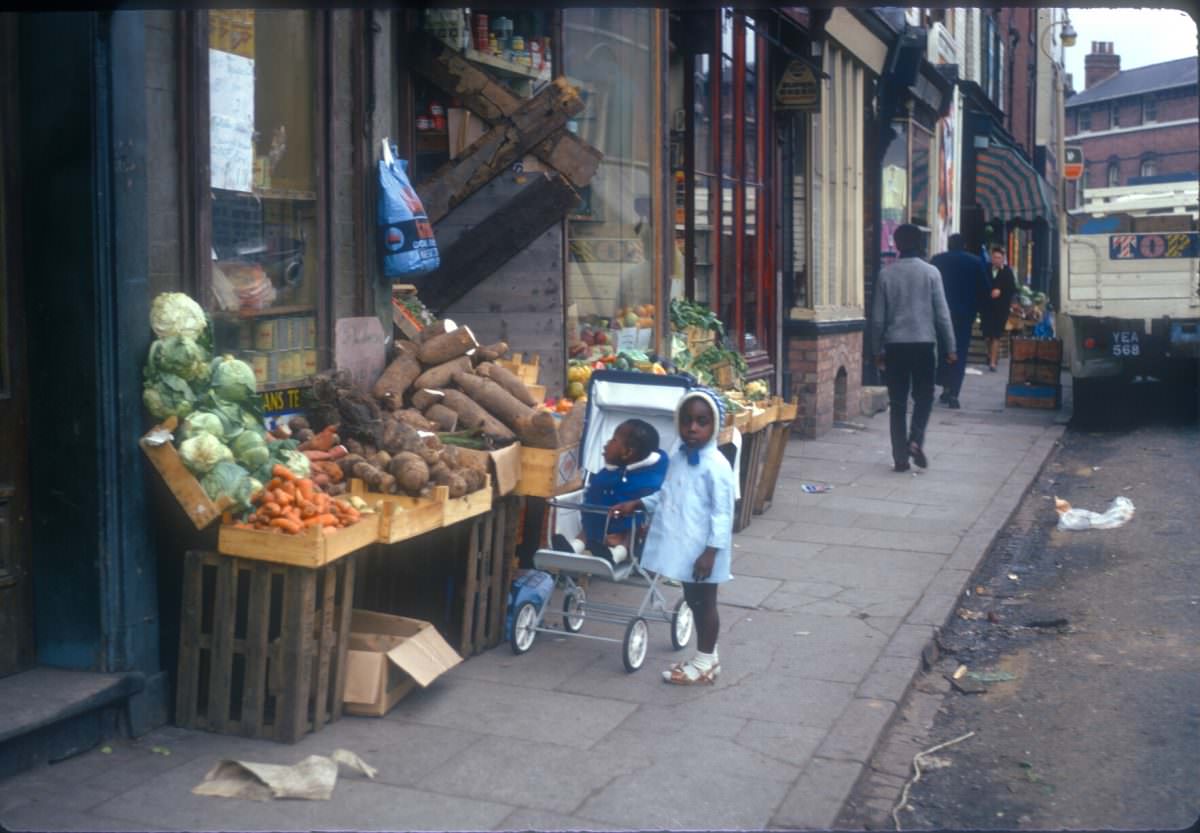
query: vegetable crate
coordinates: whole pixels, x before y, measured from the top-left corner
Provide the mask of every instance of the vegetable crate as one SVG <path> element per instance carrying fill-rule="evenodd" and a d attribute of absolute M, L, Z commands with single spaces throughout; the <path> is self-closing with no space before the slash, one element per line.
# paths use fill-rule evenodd
<path fill-rule="evenodd" d="M 756 502 L 756 493 L 766 457 L 766 452 L 771 440 L 773 421 L 762 424 L 761 428 L 747 432 L 743 437 L 739 474 L 740 498 L 736 501 L 733 528 L 736 533 L 750 526 Z"/>
<path fill-rule="evenodd" d="M 1061 385 L 1035 385 L 1027 384 L 1011 384 L 1007 385 L 1005 407 L 1018 407 L 1055 410 L 1061 407 L 1061 398 L 1062 390 Z"/>
<path fill-rule="evenodd" d="M 139 440 L 139 445 L 197 529 L 204 529 L 221 516 L 222 512 L 232 504 L 232 500 L 224 495 L 214 502 L 210 499 L 195 476 L 185 467 L 169 433 L 176 428 L 173 416 L 170 421 L 152 429 Z"/>
<path fill-rule="evenodd" d="M 377 541 L 383 543 L 395 543 L 411 539 L 442 526 L 444 517 L 443 501 L 436 495 L 429 497 L 416 497 L 368 492 L 363 482 L 356 478 L 350 480 L 350 494 L 365 500 L 372 508 L 377 507 L 379 527 Z"/>
<path fill-rule="evenodd" d="M 711 330 L 697 326 L 691 325 L 684 330 L 688 352 L 693 356 L 697 356 L 715 345 L 715 333 Z"/>
<path fill-rule="evenodd" d="M 1061 365 L 1063 353 L 1063 343 L 1061 339 L 1041 339 L 1013 336 L 1011 340 L 1011 357 L 1014 362 L 1035 360 L 1041 362 Z"/>
<path fill-rule="evenodd" d="M 557 449 L 539 449 L 522 446 L 520 450 L 521 460 L 521 473 L 515 490 L 516 494 L 537 497 L 550 497 L 577 489 L 582 484 L 582 473 L 579 462 L 579 447 L 574 446 Z"/>
<path fill-rule="evenodd" d="M 516 375 L 527 385 L 537 385 L 540 371 L 540 355 L 533 353 L 531 362 L 524 362 L 524 353 L 514 353 L 511 359 L 498 359 L 497 364 L 506 368 Z"/>
<path fill-rule="evenodd" d="M 798 412 L 798 396 L 789 403 L 777 398 L 778 420 L 770 426 L 761 472 L 754 491 L 752 514 L 757 515 L 762 514 L 770 506 L 781 469 L 786 450 Z"/>
<path fill-rule="evenodd" d="M 185 554 L 175 723 L 182 727 L 293 743 L 340 717 L 356 560 L 347 558 L 316 570 L 230 557 L 215 553 L 191 551 Z"/>
<path fill-rule="evenodd" d="M 308 568 L 322 567 L 377 541 L 379 533 L 379 518 L 370 515 L 349 526 L 330 532 L 321 527 L 311 527 L 297 535 L 275 530 L 242 529 L 229 525 L 221 525 L 218 540 L 218 550 L 223 554 Z"/>

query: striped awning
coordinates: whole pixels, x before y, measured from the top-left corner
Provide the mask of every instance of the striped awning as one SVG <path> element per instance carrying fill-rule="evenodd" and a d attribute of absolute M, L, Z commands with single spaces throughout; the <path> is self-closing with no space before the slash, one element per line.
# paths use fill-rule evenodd
<path fill-rule="evenodd" d="M 989 147 L 977 150 L 976 163 L 976 200 L 988 220 L 1010 221 L 1015 220 L 1031 221 L 1040 218 L 1052 223 L 1055 217 L 1053 193 L 1043 177 L 1032 167 L 1019 150 L 999 140 L 993 135 L 989 140 Z"/>

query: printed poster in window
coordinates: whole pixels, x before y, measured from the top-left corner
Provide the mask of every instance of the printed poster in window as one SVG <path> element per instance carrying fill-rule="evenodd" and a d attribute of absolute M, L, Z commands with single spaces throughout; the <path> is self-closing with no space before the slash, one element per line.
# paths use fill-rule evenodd
<path fill-rule="evenodd" d="M 209 49 L 209 57 L 211 184 L 213 188 L 251 193 L 253 175 L 254 93 L 254 60 L 217 49 Z"/>

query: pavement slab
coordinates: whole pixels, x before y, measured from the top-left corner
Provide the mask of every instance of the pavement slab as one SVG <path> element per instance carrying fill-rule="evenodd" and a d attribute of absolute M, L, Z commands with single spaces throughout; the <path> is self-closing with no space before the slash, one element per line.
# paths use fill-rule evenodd
<path fill-rule="evenodd" d="M 936 628 L 952 615 L 959 594 L 1064 431 L 1056 413 L 1004 409 L 1004 373 L 968 376 L 960 411 L 935 406 L 927 443 L 932 467 L 907 474 L 891 472 L 887 414 L 856 418 L 862 429 L 837 428 L 815 441 L 795 437 L 789 442 L 772 505 L 734 538 L 734 581 L 720 589 L 721 675 L 714 686 L 680 687 L 663 684 L 659 671 L 696 650 L 673 651 L 666 623 L 651 622 L 646 664 L 634 675 L 623 669 L 620 644 L 540 632 L 530 652 L 516 657 L 506 644 L 469 658 L 424 690 L 414 691 L 385 718 L 343 718 L 292 745 L 169 727 L 0 781 L 0 823 L 9 829 L 98 830 L 562 830 L 830 828 L 880 735 L 903 699 Z M 376 782 L 345 772 L 329 802 L 250 802 L 194 796 L 190 790 L 223 757 L 286 764 L 339 748 L 352 749 L 380 771 Z M 592 581 L 589 598 L 636 606 L 645 589 Z M 623 624 L 585 623 L 586 635 L 622 637 Z M 561 595 L 556 593 L 546 623 L 558 626 Z M 829 493 L 806 494 L 804 483 L 828 483 Z M 908 761 L 897 758 L 895 777 L 906 776 Z M 670 608 L 681 589 L 662 588 Z"/>

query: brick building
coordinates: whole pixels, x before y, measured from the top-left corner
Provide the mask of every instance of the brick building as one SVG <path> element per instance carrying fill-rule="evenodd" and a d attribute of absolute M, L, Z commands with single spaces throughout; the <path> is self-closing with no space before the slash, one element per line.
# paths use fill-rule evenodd
<path fill-rule="evenodd" d="M 1197 84 L 1197 58 L 1187 58 L 1121 71 L 1119 54 L 1114 53 L 1112 42 L 1092 42 L 1092 52 L 1085 57 L 1085 90 L 1069 97 L 1066 103 L 1067 143 L 1082 147 L 1086 170 L 1081 181 L 1083 187 L 1110 187 L 1135 185 L 1150 179 L 1196 179 L 1200 168 L 1200 103 Z M 1078 185 L 1070 182 L 1067 198 L 1070 207 L 1083 204 Z"/>

